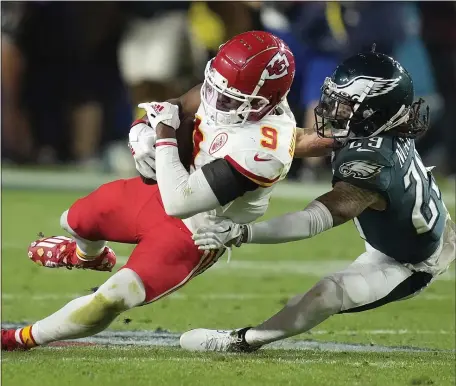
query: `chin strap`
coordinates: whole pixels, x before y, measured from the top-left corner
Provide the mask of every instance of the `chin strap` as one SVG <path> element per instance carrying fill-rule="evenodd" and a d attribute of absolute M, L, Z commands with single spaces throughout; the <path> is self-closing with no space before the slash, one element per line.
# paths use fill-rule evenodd
<path fill-rule="evenodd" d="M 388 131 L 395 127 L 400 125 L 408 121 L 409 119 L 410 113 L 410 109 L 406 109 L 406 105 L 402 105 L 401 107 L 395 115 L 389 119 L 386 123 L 376 130 L 373 134 L 369 135 L 368 139 L 369 138 L 373 137 L 384 131 Z"/>

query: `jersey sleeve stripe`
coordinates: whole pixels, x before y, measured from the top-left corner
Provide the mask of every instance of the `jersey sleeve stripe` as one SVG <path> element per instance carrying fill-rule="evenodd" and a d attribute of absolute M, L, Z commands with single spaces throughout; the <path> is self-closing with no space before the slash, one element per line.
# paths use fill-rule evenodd
<path fill-rule="evenodd" d="M 273 179 L 269 179 L 255 174 L 244 168 L 228 155 L 225 155 L 225 160 L 229 162 L 233 168 L 234 168 L 240 173 L 262 187 L 267 187 L 271 186 L 276 182 L 279 180 L 280 176 L 277 176 L 277 177 Z"/>
<path fill-rule="evenodd" d="M 177 147 L 178 146 L 177 143 L 171 142 L 172 141 L 167 141 L 165 142 L 157 142 L 155 146 L 157 147 L 164 146 L 173 146 Z"/>

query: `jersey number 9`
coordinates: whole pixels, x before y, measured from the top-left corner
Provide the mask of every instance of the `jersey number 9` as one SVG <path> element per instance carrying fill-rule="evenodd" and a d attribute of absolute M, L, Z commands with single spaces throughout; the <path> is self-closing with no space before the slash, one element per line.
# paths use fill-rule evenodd
<path fill-rule="evenodd" d="M 278 142 L 278 134 L 276 129 L 271 127 L 264 126 L 262 127 L 261 128 L 261 132 L 263 137 L 260 142 L 262 147 L 274 150 L 277 148 Z"/>

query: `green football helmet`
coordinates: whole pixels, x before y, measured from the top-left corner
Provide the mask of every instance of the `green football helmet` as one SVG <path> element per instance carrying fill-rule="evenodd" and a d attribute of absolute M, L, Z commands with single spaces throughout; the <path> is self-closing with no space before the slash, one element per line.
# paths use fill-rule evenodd
<path fill-rule="evenodd" d="M 406 137 L 415 137 L 427 130 L 429 123 L 429 107 L 424 115 L 420 116 L 420 107 L 424 101 L 422 99 L 414 103 L 414 90 L 412 78 L 409 74 L 399 63 L 389 56 L 372 51 L 355 55 L 347 59 L 338 66 L 330 78 L 326 78 L 322 88 L 321 98 L 318 105 L 315 109 L 316 126 L 318 134 L 323 137 L 340 138 L 362 138 L 371 137 L 389 131 L 394 135 Z"/>

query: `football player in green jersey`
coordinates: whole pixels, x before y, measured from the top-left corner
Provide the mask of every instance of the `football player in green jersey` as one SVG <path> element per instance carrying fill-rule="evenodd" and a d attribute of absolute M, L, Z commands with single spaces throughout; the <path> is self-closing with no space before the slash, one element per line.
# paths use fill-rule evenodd
<path fill-rule="evenodd" d="M 253 351 L 265 344 L 299 334 L 309 330 L 335 314 L 364 311 L 416 295 L 447 269 L 455 257 L 455 228 L 430 169 L 425 167 L 415 147 L 415 139 L 428 129 L 429 109 L 421 112 L 422 100 L 414 102 L 413 82 L 407 71 L 394 59 L 374 51 L 353 56 L 341 63 L 323 85 L 320 102 L 315 111 L 317 130 L 320 136 L 337 138 L 342 145 L 332 155 L 333 189 L 310 203 L 304 210 L 250 225 L 235 224 L 228 220 L 213 229 L 201 228 L 194 237 L 195 242 L 202 249 L 212 249 L 245 243 L 265 244 L 282 243 L 309 238 L 353 219 L 366 245 L 366 251 L 344 270 L 326 276 L 305 293 L 293 297 L 282 310 L 258 326 L 231 330 L 194 329 L 181 335 L 181 347 L 191 350 L 216 351 Z"/>

